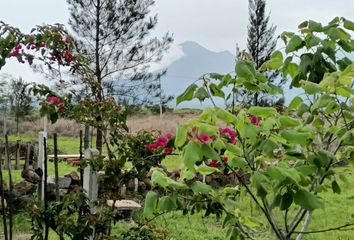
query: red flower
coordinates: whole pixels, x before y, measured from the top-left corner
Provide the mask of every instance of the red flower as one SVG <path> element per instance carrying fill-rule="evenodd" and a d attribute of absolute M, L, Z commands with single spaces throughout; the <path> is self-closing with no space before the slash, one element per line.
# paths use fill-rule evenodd
<path fill-rule="evenodd" d="M 235 144 L 236 144 L 237 140 L 236 139 L 236 132 L 233 130 L 229 128 L 220 128 L 219 130 L 221 134 L 223 134 L 228 135 L 228 136 L 230 143 Z"/>
<path fill-rule="evenodd" d="M 223 160 L 226 164 L 228 162 L 228 158 L 227 157 L 223 157 Z"/>
<path fill-rule="evenodd" d="M 249 121 L 250 119 L 251 123 L 257 126 L 260 126 L 260 121 L 258 117 L 254 115 L 250 115 L 252 116 L 249 116 Z"/>
<path fill-rule="evenodd" d="M 64 107 L 64 103 L 62 102 L 58 104 L 58 106 L 59 108 L 63 108 Z"/>
<path fill-rule="evenodd" d="M 16 57 L 19 53 L 19 51 L 17 50 L 15 50 L 10 53 L 10 54 L 12 57 Z"/>
<path fill-rule="evenodd" d="M 216 160 L 211 160 L 209 164 L 210 167 L 218 168 L 219 166 L 219 162 Z"/>
<path fill-rule="evenodd" d="M 167 147 L 164 149 L 164 153 L 163 153 L 166 157 L 166 155 L 170 155 L 172 153 L 173 149 L 174 148 Z"/>
<path fill-rule="evenodd" d="M 209 136 L 204 134 L 200 134 L 198 137 L 199 140 L 204 143 L 207 144 L 210 138 Z"/>
<path fill-rule="evenodd" d="M 156 144 L 161 147 L 165 147 L 167 145 L 168 139 L 164 137 L 160 137 L 156 140 Z"/>
<path fill-rule="evenodd" d="M 167 139 L 170 139 L 174 136 L 170 133 L 168 133 L 165 135 Z"/>
<path fill-rule="evenodd" d="M 15 47 L 16 50 L 20 50 L 22 48 L 21 44 L 17 44 Z"/>
<path fill-rule="evenodd" d="M 144 148 L 147 150 L 151 152 L 154 152 L 158 147 L 159 146 L 155 143 L 151 144 L 149 144 Z"/>
<path fill-rule="evenodd" d="M 56 104 L 60 103 L 60 99 L 58 97 L 52 96 L 48 96 L 47 99 L 48 102 Z"/>

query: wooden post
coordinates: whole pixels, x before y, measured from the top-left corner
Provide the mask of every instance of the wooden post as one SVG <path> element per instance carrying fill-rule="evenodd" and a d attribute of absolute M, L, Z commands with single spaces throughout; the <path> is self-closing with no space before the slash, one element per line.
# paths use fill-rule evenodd
<path fill-rule="evenodd" d="M 59 189 L 59 181 L 58 164 L 58 152 L 57 139 L 57 135 L 55 132 L 53 136 L 54 154 L 54 161 L 55 177 L 55 181 L 56 201 L 60 202 Z"/>
<path fill-rule="evenodd" d="M 12 205 L 13 183 L 12 180 L 11 168 L 11 164 L 9 150 L 8 140 L 8 136 L 6 133 L 5 138 L 5 153 L 7 157 L 8 169 L 9 182 L 9 186 L 8 201 L 7 201 L 9 212 L 9 240 L 12 240 L 13 220 Z"/>
<path fill-rule="evenodd" d="M 83 187 L 83 167 L 82 169 L 81 164 L 83 157 L 83 132 L 84 131 L 80 130 L 80 144 L 79 148 L 80 158 L 80 169 L 79 167 L 80 173 L 80 186 Z M 85 138 L 86 136 L 86 131 L 85 133 Z"/>
<path fill-rule="evenodd" d="M 47 133 L 43 131 L 42 131 L 40 132 L 39 132 L 38 151 L 38 163 L 37 161 L 38 166 L 37 167 L 41 169 L 43 174 L 46 171 L 45 166 L 45 152 L 44 139 L 48 138 L 47 137 Z M 43 176 L 41 178 L 41 182 L 39 183 L 38 190 L 38 199 L 40 203 L 41 201 L 42 206 L 44 206 L 44 198 L 45 194 L 44 190 L 45 186 L 45 180 Z"/>
<path fill-rule="evenodd" d="M 20 169 L 20 140 L 17 140 L 16 143 L 16 150 L 15 161 L 16 159 L 15 164 L 15 168 L 16 170 Z"/>
<path fill-rule="evenodd" d="M 44 178 L 44 189 L 43 187 L 44 193 L 44 208 L 45 212 L 47 211 L 48 207 L 47 190 L 47 180 L 48 176 L 47 167 L 47 147 L 46 149 L 47 143 L 47 138 L 45 137 L 43 138 L 44 156 L 44 172 L 43 170 Z M 48 240 L 49 234 L 49 227 L 47 219 L 46 218 L 45 225 L 45 231 L 44 240 Z"/>
<path fill-rule="evenodd" d="M 29 165 L 31 152 L 31 146 L 28 142 L 26 145 L 27 150 L 26 148 L 26 155 L 24 169 L 27 170 L 29 169 Z"/>
<path fill-rule="evenodd" d="M 2 212 L 3 224 L 4 234 L 5 240 L 8 240 L 7 222 L 6 215 L 5 202 L 4 187 L 2 171 L 3 168 L 2 163 L 1 152 L 0 155 L 0 175 L 1 199 L 1 203 L 2 209 L 1 207 Z"/>

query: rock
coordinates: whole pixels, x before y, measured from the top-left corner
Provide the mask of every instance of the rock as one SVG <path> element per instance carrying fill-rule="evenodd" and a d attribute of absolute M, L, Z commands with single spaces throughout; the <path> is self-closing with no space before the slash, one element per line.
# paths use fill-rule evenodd
<path fill-rule="evenodd" d="M 58 179 L 58 183 L 59 189 L 68 189 L 70 186 L 72 182 L 72 179 L 68 177 L 59 177 Z M 50 184 L 54 184 L 55 187 L 55 177 L 53 176 L 48 176 L 47 181 L 48 186 Z"/>
<path fill-rule="evenodd" d="M 31 195 L 36 192 L 37 188 L 38 187 L 34 184 L 27 181 L 21 181 L 21 182 L 14 185 L 13 188 L 13 196 L 14 198 L 18 198 L 25 195 Z"/>
<path fill-rule="evenodd" d="M 116 200 L 115 202 L 112 200 L 107 200 L 107 204 L 109 207 L 113 207 L 113 203 L 114 203 L 114 207 L 118 210 L 129 210 L 140 209 L 141 207 L 141 205 L 134 201 L 130 200 Z"/>
<path fill-rule="evenodd" d="M 80 177 L 77 172 L 73 171 L 70 172 L 64 175 L 64 177 L 70 178 L 75 181 L 80 181 Z"/>
<path fill-rule="evenodd" d="M 36 172 L 30 169 L 25 169 L 27 170 L 23 170 L 21 174 L 22 178 L 23 178 L 27 181 L 31 183 L 32 183 L 36 184 L 40 182 L 41 178 L 40 177 Z"/>

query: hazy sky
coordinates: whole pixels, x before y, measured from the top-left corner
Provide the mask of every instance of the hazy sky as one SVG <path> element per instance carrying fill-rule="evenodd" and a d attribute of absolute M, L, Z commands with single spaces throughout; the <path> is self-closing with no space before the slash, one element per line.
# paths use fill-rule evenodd
<path fill-rule="evenodd" d="M 219 51 L 228 50 L 233 53 L 235 52 L 235 46 L 237 42 L 241 49 L 245 48 L 247 36 L 248 12 L 248 0 L 156 0 L 156 4 L 152 10 L 158 14 L 159 22 L 155 35 L 161 36 L 168 31 L 174 34 L 175 44 L 188 40 L 197 42 L 210 50 Z M 277 26 L 277 34 L 286 31 L 295 31 L 298 24 L 304 20 L 311 19 L 325 23 L 337 16 L 343 16 L 354 20 L 354 0 L 267 0 L 267 12 L 271 12 L 270 24 L 271 23 Z M 67 24 L 69 15 L 66 0 L 0 0 L 0 20 L 18 27 L 23 31 L 28 32 L 35 25 L 45 23 L 52 24 L 57 22 Z M 20 73 L 24 76 L 30 76 L 31 71 L 26 67 L 12 64 L 2 69 L 0 73 L 7 72 L 16 75 Z M 172 48 L 170 55 L 174 55 L 176 51 Z"/>

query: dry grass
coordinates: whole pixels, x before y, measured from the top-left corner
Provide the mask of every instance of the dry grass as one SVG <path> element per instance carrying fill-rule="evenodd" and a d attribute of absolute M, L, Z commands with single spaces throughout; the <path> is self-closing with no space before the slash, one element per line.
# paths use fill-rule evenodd
<path fill-rule="evenodd" d="M 170 132 L 171 133 L 175 133 L 178 124 L 187 120 L 194 117 L 198 117 L 198 113 L 189 112 L 184 113 L 168 113 L 164 114 L 161 121 L 159 115 L 136 115 L 129 117 L 127 123 L 131 133 L 136 133 L 142 130 L 159 130 L 163 134 Z M 79 137 L 79 132 L 82 128 L 83 130 L 82 125 L 72 120 L 63 119 L 59 119 L 55 124 L 49 124 L 47 130 L 49 135 L 56 133 L 62 136 L 75 137 Z M 43 119 L 39 119 L 35 121 L 29 121 L 20 123 L 19 128 L 19 134 L 37 135 L 39 131 L 43 130 Z M 13 135 L 15 134 L 15 124 L 12 122 L 8 124 L 9 133 Z"/>

